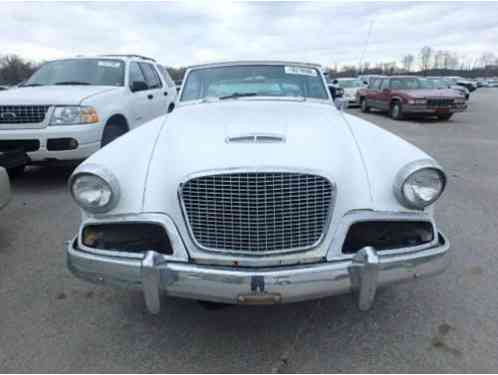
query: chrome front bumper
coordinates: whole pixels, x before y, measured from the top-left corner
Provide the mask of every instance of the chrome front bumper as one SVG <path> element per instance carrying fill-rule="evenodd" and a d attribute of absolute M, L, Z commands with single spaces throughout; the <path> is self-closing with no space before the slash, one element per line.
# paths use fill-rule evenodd
<path fill-rule="evenodd" d="M 182 262 L 165 261 L 163 257 L 152 251 L 147 252 L 142 259 L 128 259 L 90 253 L 77 248 L 76 241 L 71 241 L 67 247 L 67 259 L 68 267 L 74 275 L 91 282 L 142 289 L 147 307 L 152 314 L 160 311 L 160 292 L 173 296 L 224 303 L 257 304 L 287 303 L 353 292 L 357 295 L 358 306 L 360 310 L 368 310 L 372 305 L 378 287 L 440 273 L 447 267 L 449 261 L 448 252 L 450 242 L 440 233 L 438 244 L 428 249 L 398 254 L 389 254 L 388 251 L 376 252 L 372 247 L 365 247 L 352 258 L 307 265 L 265 268 L 243 268 L 201 265 Z"/>

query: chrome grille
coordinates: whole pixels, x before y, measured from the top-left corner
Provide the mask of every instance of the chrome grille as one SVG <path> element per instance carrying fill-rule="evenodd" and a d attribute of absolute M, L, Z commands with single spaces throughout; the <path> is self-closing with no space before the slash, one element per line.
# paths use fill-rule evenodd
<path fill-rule="evenodd" d="M 206 250 L 259 254 L 304 250 L 315 246 L 324 234 L 335 196 L 335 189 L 329 180 L 321 176 L 302 173 L 280 172 L 243 172 L 208 175 L 194 178 L 181 185 L 180 194 L 185 214 L 191 233 L 198 245 Z"/>
<path fill-rule="evenodd" d="M 43 121 L 48 110 L 49 106 L 47 105 L 16 105 L 10 106 L 4 105 L 0 105 L 0 124 L 14 124 L 35 123 L 39 123 Z"/>

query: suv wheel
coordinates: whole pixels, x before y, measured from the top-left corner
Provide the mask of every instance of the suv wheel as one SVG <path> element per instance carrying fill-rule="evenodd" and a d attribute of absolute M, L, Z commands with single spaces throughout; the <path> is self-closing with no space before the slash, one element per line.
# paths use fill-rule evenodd
<path fill-rule="evenodd" d="M 401 103 L 397 102 L 394 102 L 391 106 L 391 110 L 390 115 L 391 113 L 391 118 L 395 120 L 402 120 L 403 118 L 403 112 Z"/>
<path fill-rule="evenodd" d="M 19 177 L 24 174 L 26 165 L 22 165 L 11 168 L 8 168 L 7 171 L 8 174 L 11 179 Z"/>
<path fill-rule="evenodd" d="M 452 114 L 445 114 L 443 115 L 438 115 L 439 120 L 446 121 L 448 121 L 452 116 Z"/>
<path fill-rule="evenodd" d="M 102 147 L 110 143 L 125 133 L 126 133 L 126 128 L 120 124 L 116 123 L 110 123 L 105 126 L 103 134 L 101 144 Z"/>
<path fill-rule="evenodd" d="M 360 102 L 361 111 L 365 113 L 369 112 L 370 108 L 367 104 L 367 102 L 366 98 L 362 98 L 361 97 Z"/>

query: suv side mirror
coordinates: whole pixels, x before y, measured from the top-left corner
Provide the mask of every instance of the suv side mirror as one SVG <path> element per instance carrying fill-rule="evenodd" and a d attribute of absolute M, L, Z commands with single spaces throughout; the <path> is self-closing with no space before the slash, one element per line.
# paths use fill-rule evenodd
<path fill-rule="evenodd" d="M 134 92 L 143 91 L 148 89 L 148 85 L 143 81 L 133 81 L 130 88 L 132 92 Z"/>

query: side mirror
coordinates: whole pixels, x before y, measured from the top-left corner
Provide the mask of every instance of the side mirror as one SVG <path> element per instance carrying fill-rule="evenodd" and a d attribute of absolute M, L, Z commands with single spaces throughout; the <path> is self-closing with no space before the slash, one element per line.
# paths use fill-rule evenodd
<path fill-rule="evenodd" d="M 363 84 L 367 86 L 369 85 L 368 81 L 363 81 Z"/>
<path fill-rule="evenodd" d="M 338 80 L 336 79 L 335 79 L 331 82 L 334 84 L 338 84 Z"/>
<path fill-rule="evenodd" d="M 134 92 L 143 91 L 148 89 L 148 85 L 143 81 L 133 81 L 130 88 L 132 92 Z"/>

